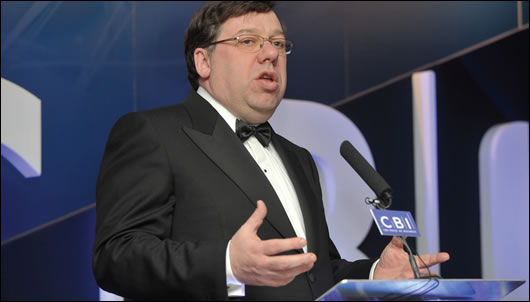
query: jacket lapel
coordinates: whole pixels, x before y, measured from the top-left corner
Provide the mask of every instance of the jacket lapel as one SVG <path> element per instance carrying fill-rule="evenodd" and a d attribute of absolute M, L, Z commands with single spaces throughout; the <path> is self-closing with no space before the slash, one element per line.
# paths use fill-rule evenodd
<path fill-rule="evenodd" d="M 272 186 L 257 164 L 236 135 L 210 104 L 194 92 L 184 103 L 190 115 L 192 127 L 183 127 L 183 131 L 195 144 L 201 150 L 245 193 L 249 201 L 256 207 L 257 200 L 263 200 L 267 207 L 268 212 L 266 219 L 283 237 L 288 238 L 296 236 L 283 207 Z"/>

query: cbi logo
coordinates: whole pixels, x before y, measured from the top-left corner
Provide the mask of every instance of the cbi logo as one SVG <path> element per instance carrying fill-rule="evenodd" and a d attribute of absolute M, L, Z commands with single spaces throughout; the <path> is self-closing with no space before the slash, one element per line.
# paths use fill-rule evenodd
<path fill-rule="evenodd" d="M 419 237 L 421 236 L 418 230 L 414 220 L 410 212 L 406 211 L 382 210 L 371 209 L 372 215 L 381 234 L 381 235 L 392 236 L 398 236 Z"/>

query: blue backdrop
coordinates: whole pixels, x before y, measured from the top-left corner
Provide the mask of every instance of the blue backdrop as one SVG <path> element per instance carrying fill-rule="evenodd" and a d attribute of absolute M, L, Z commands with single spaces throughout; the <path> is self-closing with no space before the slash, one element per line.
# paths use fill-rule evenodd
<path fill-rule="evenodd" d="M 2 288 L 6 279 L 4 261 L 8 263 L 7 257 L 17 257 L 17 253 L 3 252 L 40 227 L 64 218 L 76 210 L 94 211 L 96 177 L 107 137 L 114 122 L 124 113 L 181 102 L 190 90 L 183 53 L 183 36 L 192 14 L 204 2 L 18 2 L 2 1 L 1 6 L 1 76 L 33 93 L 42 101 L 42 173 L 40 177 L 26 179 L 2 156 L 1 198 Z M 311 100 L 327 104 L 334 104 L 364 90 L 510 30 L 518 27 L 516 1 L 482 2 L 284 2 L 278 3 L 276 12 L 287 28 L 287 35 L 296 45 L 288 60 L 289 83 L 285 97 Z M 91 248 L 91 227 L 71 236 L 88 243 L 79 249 Z M 69 247 L 69 240 L 55 242 L 46 247 L 50 254 Z M 410 106 L 392 106 L 393 114 L 410 114 Z M 528 24 L 528 2 L 523 2 L 523 23 Z M 386 174 L 390 175 L 402 167 L 393 167 L 389 163 Z M 347 105 L 336 107 L 349 115 Z M 480 268 L 474 268 L 473 276 L 480 277 Z M 81 269 L 90 274 L 89 262 Z M 403 190 L 409 190 L 408 184 L 403 184 Z M 409 130 L 402 124 L 402 132 Z"/>

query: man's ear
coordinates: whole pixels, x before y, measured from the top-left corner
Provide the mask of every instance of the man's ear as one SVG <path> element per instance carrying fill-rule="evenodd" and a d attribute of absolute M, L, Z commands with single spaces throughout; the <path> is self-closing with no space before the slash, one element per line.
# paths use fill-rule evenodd
<path fill-rule="evenodd" d="M 210 68 L 210 58 L 207 50 L 203 48 L 197 48 L 194 52 L 194 57 L 195 67 L 201 79 L 206 79 L 209 77 L 211 69 Z"/>

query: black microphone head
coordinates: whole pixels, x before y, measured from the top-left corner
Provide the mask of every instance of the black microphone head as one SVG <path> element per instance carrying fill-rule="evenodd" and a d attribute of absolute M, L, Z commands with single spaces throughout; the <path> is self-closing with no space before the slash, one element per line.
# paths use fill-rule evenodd
<path fill-rule="evenodd" d="M 374 192 L 378 198 L 383 203 L 383 207 L 386 208 L 390 206 L 392 189 L 388 184 L 381 176 L 365 159 L 353 146 L 349 141 L 344 141 L 340 147 L 340 152 L 343 157 Z"/>

